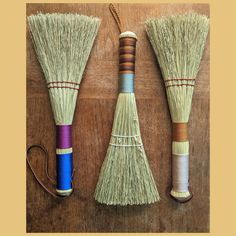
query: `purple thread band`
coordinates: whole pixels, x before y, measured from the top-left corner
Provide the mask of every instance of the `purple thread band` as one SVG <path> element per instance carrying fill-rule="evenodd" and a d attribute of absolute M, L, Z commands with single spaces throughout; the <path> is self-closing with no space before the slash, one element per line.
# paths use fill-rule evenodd
<path fill-rule="evenodd" d="M 71 148 L 72 146 L 72 125 L 58 125 L 56 126 L 57 132 L 57 138 L 56 147 L 60 149 L 64 149 Z"/>

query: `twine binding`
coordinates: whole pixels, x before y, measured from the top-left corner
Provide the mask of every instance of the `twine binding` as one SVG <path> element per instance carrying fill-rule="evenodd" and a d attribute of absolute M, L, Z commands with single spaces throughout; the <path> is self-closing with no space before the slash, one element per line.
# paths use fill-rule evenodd
<path fill-rule="evenodd" d="M 140 147 L 144 145 L 142 144 L 129 144 L 131 145 L 125 144 L 118 144 L 110 143 L 108 144 L 112 146 L 123 147 Z"/>
<path fill-rule="evenodd" d="M 47 85 L 48 85 L 48 89 L 59 88 L 64 88 L 71 89 L 79 91 L 79 88 L 80 84 L 75 82 L 67 81 L 51 81 L 53 82 L 48 82 Z M 75 87 L 70 86 L 70 85 L 74 85 Z"/>
<path fill-rule="evenodd" d="M 150 19 L 146 21 L 146 31 L 159 63 L 166 88 L 166 91 L 171 118 L 173 123 L 188 123 L 191 108 L 194 89 L 195 79 L 199 70 L 202 56 L 204 49 L 207 36 L 209 29 L 209 20 L 206 16 L 193 12 L 192 12 L 181 15 L 176 15 Z M 172 145 L 173 163 L 173 187 L 171 194 L 177 201 L 182 202 L 189 200 L 192 195 L 188 189 L 187 183 L 188 167 L 188 160 L 182 156 L 188 156 L 189 152 L 189 144 L 187 134 L 187 126 L 181 128 L 179 124 L 176 125 L 180 127 L 173 127 L 173 140 Z M 184 190 L 174 184 L 180 185 L 175 181 L 183 183 L 183 176 L 185 176 L 184 193 L 180 192 L 180 191 Z M 176 154 L 183 157 L 175 157 Z"/>
<path fill-rule="evenodd" d="M 114 116 L 112 132 L 109 145 L 107 151 L 106 156 L 103 162 L 96 187 L 94 195 L 95 200 L 102 204 L 111 205 L 122 205 L 120 206 L 133 205 L 150 204 L 159 201 L 160 199 L 156 186 L 141 139 L 135 96 L 133 89 L 133 82 L 135 71 L 135 49 L 137 37 L 135 33 L 128 31 L 122 33 L 122 28 L 120 18 L 113 4 L 110 4 L 109 7 L 113 17 L 116 22 L 120 32 L 119 39 L 120 50 L 119 65 L 119 93 Z"/>

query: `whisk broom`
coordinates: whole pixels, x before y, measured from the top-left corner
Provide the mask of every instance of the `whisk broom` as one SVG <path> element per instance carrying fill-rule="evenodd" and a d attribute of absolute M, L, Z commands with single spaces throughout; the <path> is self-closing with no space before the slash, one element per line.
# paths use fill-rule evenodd
<path fill-rule="evenodd" d="M 165 17 L 158 19 L 149 19 L 146 23 L 146 30 L 150 41 L 157 57 L 162 73 L 164 80 L 172 122 L 172 189 L 170 193 L 177 201 L 184 202 L 191 199 L 192 194 L 188 187 L 189 183 L 189 144 L 187 130 L 195 81 L 204 49 L 205 43 L 209 28 L 209 19 L 205 16 L 193 12 L 181 15 Z"/>
<path fill-rule="evenodd" d="M 92 17 L 76 14 L 62 14 L 58 13 L 46 14 L 39 13 L 28 17 L 29 26 L 36 53 L 44 74 L 49 92 L 51 104 L 56 125 L 57 135 L 56 145 L 57 175 L 57 185 L 56 190 L 58 195 L 63 196 L 68 196 L 72 191 L 72 178 L 73 168 L 72 145 L 72 124 L 77 97 L 82 76 L 100 24 L 100 20 L 96 17 Z"/>
<path fill-rule="evenodd" d="M 120 30 L 119 43 L 120 41 L 119 76 L 119 93 L 114 118 L 112 132 L 110 141 L 106 156 L 102 166 L 95 192 L 95 198 L 98 202 L 109 205 L 126 205 L 149 204 L 159 200 L 159 196 L 148 162 L 144 149 L 140 133 L 139 123 L 133 85 L 135 66 L 135 50 L 137 37 L 135 33 L 129 31 L 123 32 L 119 16 L 112 3 L 110 5 L 110 10 L 116 21 Z"/>

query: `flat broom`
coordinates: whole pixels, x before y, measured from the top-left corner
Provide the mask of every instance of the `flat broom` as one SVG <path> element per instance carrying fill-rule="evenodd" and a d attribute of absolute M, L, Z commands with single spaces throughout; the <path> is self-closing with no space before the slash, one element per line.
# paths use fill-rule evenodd
<path fill-rule="evenodd" d="M 200 63 L 204 49 L 205 43 L 209 28 L 209 19 L 205 16 L 193 12 L 181 15 L 165 17 L 158 19 L 150 19 L 146 21 L 146 29 L 149 39 L 156 54 L 164 79 L 170 112 L 172 120 L 172 189 L 170 193 L 178 202 L 185 202 L 191 199 L 192 194 L 188 187 L 189 183 L 189 144 L 187 132 L 187 128 L 191 107 L 192 98 L 194 90 L 195 79 L 199 70 Z"/>
<path fill-rule="evenodd" d="M 56 191 L 59 196 L 67 196 L 71 194 L 72 190 L 73 157 L 72 154 L 72 124 L 77 97 L 82 76 L 100 24 L 100 20 L 98 18 L 75 14 L 62 14 L 58 13 L 46 14 L 39 13 L 28 17 L 29 26 L 38 59 L 44 73 L 48 88 L 57 132 L 56 150 L 57 170 L 57 184 Z"/>
<path fill-rule="evenodd" d="M 114 118 L 112 132 L 110 141 L 106 156 L 102 166 L 95 192 L 95 198 L 98 202 L 109 205 L 128 205 L 149 204 L 159 200 L 159 195 L 150 169 L 141 138 L 136 103 L 135 98 L 133 81 L 135 74 L 135 50 L 137 37 L 135 33 L 128 31 L 122 33 L 122 27 L 119 16 L 112 3 L 110 5 L 110 10 L 120 30 L 119 43 L 120 43 L 119 74 L 119 93 Z"/>

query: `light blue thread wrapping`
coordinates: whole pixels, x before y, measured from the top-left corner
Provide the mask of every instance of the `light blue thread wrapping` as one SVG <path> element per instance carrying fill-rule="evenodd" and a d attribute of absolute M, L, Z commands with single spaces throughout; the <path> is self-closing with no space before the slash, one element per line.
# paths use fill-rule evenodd
<path fill-rule="evenodd" d="M 134 79 L 135 75 L 133 74 L 120 74 L 119 77 L 119 92 L 122 93 L 133 93 L 134 91 Z"/>

